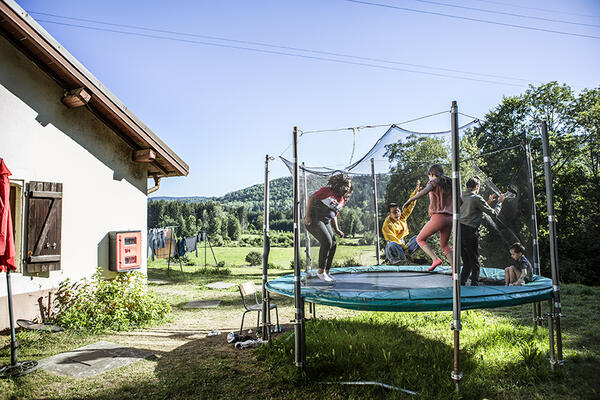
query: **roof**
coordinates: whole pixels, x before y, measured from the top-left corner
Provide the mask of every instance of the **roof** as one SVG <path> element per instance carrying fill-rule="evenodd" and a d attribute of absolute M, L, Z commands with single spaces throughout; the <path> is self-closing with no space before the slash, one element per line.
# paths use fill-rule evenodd
<path fill-rule="evenodd" d="M 142 122 L 114 95 L 13 0 L 0 0 L 0 33 L 20 51 L 30 59 L 43 71 L 65 90 L 65 92 L 83 87 L 91 96 L 87 105 L 89 110 L 99 117 L 102 121 L 129 144 L 135 150 L 152 150 L 156 156 L 154 160 L 148 163 L 148 175 L 165 176 L 183 176 L 188 174 L 189 166 L 154 133 Z"/>

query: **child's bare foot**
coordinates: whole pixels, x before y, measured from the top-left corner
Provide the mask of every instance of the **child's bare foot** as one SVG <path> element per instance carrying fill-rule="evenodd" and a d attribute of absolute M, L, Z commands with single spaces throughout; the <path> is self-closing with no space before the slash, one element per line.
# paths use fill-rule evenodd
<path fill-rule="evenodd" d="M 441 264 L 442 264 L 442 260 L 439 258 L 437 258 L 432 264 L 430 268 L 427 270 L 430 272 L 434 270 L 435 268 Z"/>

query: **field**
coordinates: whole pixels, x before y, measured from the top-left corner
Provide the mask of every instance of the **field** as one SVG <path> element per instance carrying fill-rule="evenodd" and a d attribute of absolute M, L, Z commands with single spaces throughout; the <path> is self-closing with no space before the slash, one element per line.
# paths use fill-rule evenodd
<path fill-rule="evenodd" d="M 228 265 L 238 265 L 248 264 L 244 261 L 246 255 L 253 250 L 262 254 L 264 248 L 260 247 L 212 247 L 217 261 L 223 261 Z M 364 246 L 357 246 L 338 246 L 336 253 L 336 259 L 340 260 L 348 257 L 352 257 L 360 260 L 362 265 L 372 265 L 376 264 L 375 249 L 374 245 Z M 290 263 L 293 259 L 293 248 L 285 247 L 271 247 L 269 257 L 269 261 L 279 267 L 286 269 L 291 269 Z M 188 253 L 188 258 L 197 265 L 204 266 L 205 259 L 204 257 L 205 251 L 204 247 L 199 246 L 197 259 L 193 253 Z M 211 253 L 211 248 L 206 248 L 206 261 L 207 265 L 214 266 L 214 259 Z M 318 259 L 318 249 L 313 249 L 312 254 L 313 260 Z M 301 257 L 305 257 L 304 252 Z"/>
<path fill-rule="evenodd" d="M 463 329 L 461 333 L 461 360 L 464 377 L 460 395 L 456 394 L 450 376 L 452 368 L 452 348 L 451 313 L 445 312 L 395 314 L 360 312 L 322 306 L 317 307 L 317 319 L 307 321 L 308 368 L 302 374 L 292 365 L 294 340 L 289 340 L 292 330 L 293 308 L 292 299 L 274 295 L 273 300 L 278 306 L 283 329 L 272 345 L 255 350 L 237 350 L 225 341 L 227 332 L 238 329 L 242 312 L 241 299 L 236 287 L 225 290 L 208 289 L 204 285 L 211 282 L 224 281 L 237 284 L 247 281 L 261 282 L 261 268 L 245 266 L 243 259 L 252 248 L 215 248 L 217 259 L 228 263 L 221 275 L 212 268 L 203 268 L 203 248 L 199 258 L 190 260 L 202 265 L 183 265 L 183 274 L 176 263 L 168 273 L 164 259 L 149 263 L 150 286 L 171 303 L 173 310 L 170 322 L 144 330 L 87 335 L 70 332 L 56 334 L 22 331 L 18 333 L 20 359 L 39 359 L 101 340 L 153 351 L 155 357 L 87 379 L 66 378 L 38 371 L 24 377 L 0 381 L 0 399 L 237 399 L 369 399 L 373 398 L 476 399 L 598 399 L 600 394 L 600 288 L 575 285 L 562 285 L 564 351 L 566 363 L 553 372 L 547 360 L 548 344 L 547 328 L 532 328 L 530 306 L 463 312 Z M 379 387 L 340 385 L 343 381 L 376 381 L 417 392 L 418 396 Z M 189 309 L 183 307 L 190 300 L 222 300 L 217 309 Z M 290 249 L 273 249 L 271 261 L 289 267 Z M 9 362 L 9 334 L 5 331 L 0 338 L 0 363 Z M 340 248 L 340 255 L 357 256 L 362 252 L 372 252 L 372 247 L 362 248 L 350 246 Z M 290 273 L 287 268 L 269 271 L 270 277 Z M 245 329 L 255 329 L 255 316 L 247 318 Z M 207 336 L 213 329 L 221 332 L 215 336 Z"/>

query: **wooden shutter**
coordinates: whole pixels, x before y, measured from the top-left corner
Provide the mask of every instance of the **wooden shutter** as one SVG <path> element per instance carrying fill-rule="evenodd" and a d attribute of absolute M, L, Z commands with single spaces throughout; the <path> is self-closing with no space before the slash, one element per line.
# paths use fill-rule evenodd
<path fill-rule="evenodd" d="M 60 270 L 61 252 L 61 230 L 62 208 L 62 183 L 36 182 L 31 181 L 28 185 L 27 200 L 27 232 L 26 273 L 36 273 Z"/>

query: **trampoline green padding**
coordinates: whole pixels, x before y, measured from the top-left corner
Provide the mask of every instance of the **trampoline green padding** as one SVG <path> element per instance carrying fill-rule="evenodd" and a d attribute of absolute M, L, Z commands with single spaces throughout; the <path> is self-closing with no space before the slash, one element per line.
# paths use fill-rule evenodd
<path fill-rule="evenodd" d="M 356 267 L 334 268 L 329 273 L 337 280 L 332 284 L 324 282 L 316 278 L 316 270 L 302 274 L 301 296 L 306 301 L 326 305 L 358 310 L 409 312 L 416 311 L 451 311 L 453 307 L 453 294 L 451 269 L 447 266 L 440 266 L 433 272 L 427 272 L 428 266 L 360 266 Z M 535 302 L 552 298 L 552 279 L 534 275 L 532 281 L 522 286 L 504 286 L 504 269 L 481 268 L 480 278 L 481 286 L 461 286 L 461 309 L 476 309 L 509 306 Z M 265 285 L 269 291 L 294 298 L 294 275 L 290 274 L 270 281 Z"/>

